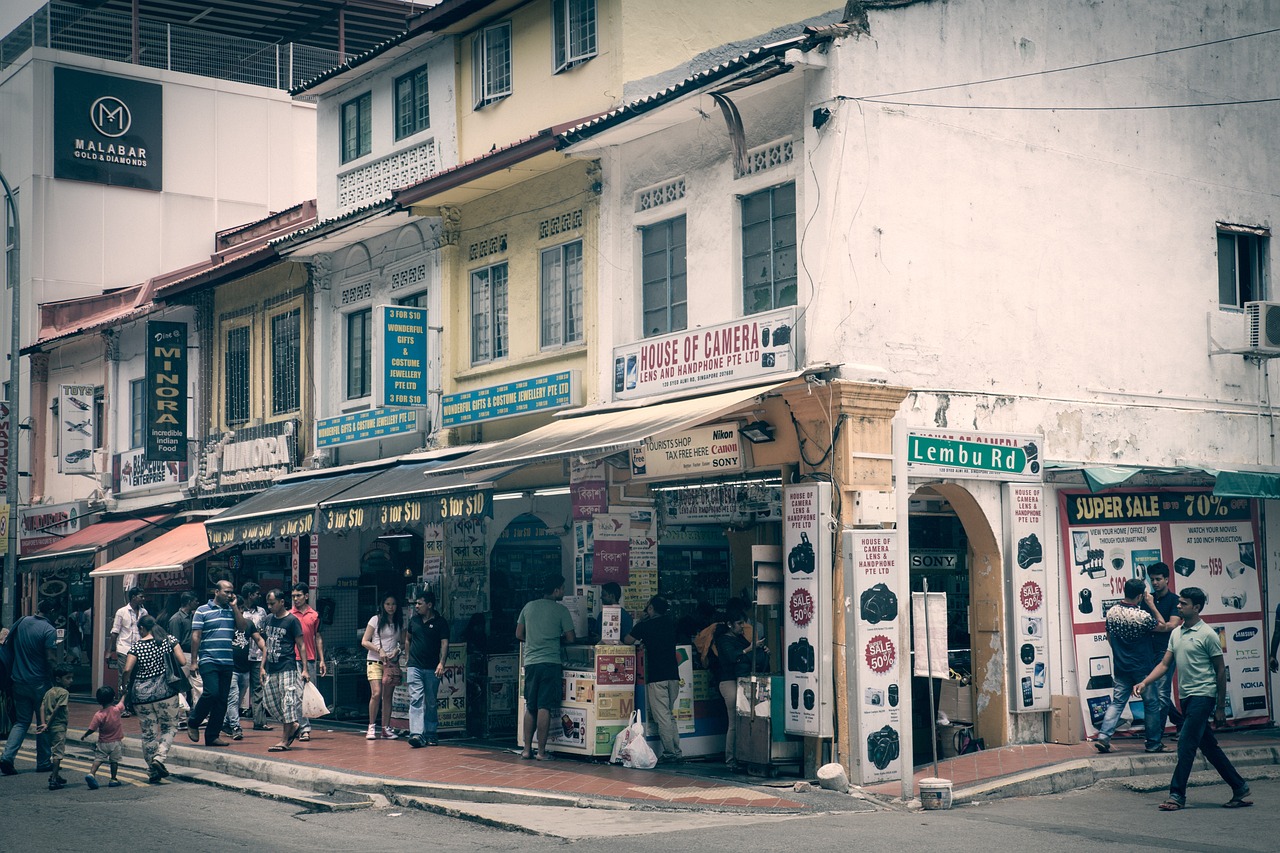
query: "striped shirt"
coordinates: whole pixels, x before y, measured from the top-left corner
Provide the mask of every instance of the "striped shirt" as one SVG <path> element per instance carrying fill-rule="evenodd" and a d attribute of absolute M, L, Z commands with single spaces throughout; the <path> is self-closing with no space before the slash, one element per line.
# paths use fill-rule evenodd
<path fill-rule="evenodd" d="M 232 667 L 234 663 L 232 643 L 236 625 L 234 613 L 231 609 L 220 608 L 211 600 L 196 610 L 192 622 L 192 632 L 201 631 L 198 653 L 198 664 L 209 664 L 219 666 Z"/>

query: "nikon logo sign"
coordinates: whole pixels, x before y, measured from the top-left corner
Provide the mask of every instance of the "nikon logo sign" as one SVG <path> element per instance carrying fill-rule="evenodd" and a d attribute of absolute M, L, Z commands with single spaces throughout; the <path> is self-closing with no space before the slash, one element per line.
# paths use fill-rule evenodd
<path fill-rule="evenodd" d="M 1041 436 L 978 433 L 944 430 L 922 430 L 908 429 L 905 450 L 909 474 L 917 476 L 946 476 L 961 478 L 1032 482 L 1040 481 L 1041 464 L 1039 458 L 1039 448 L 1044 444 Z"/>

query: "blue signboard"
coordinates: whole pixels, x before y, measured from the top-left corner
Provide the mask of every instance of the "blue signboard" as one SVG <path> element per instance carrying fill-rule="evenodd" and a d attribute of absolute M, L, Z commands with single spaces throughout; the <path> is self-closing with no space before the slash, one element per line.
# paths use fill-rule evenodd
<path fill-rule="evenodd" d="M 398 434 L 418 431 L 418 415 L 416 409 L 407 409 L 382 407 L 330 418 L 317 420 L 316 448 L 325 448 L 385 437 Z"/>
<path fill-rule="evenodd" d="M 444 396 L 442 404 L 442 427 L 449 427 L 547 410 L 569 407 L 578 404 L 578 371 L 564 371 L 559 373 Z"/>
<path fill-rule="evenodd" d="M 382 357 L 377 400 L 379 405 L 389 407 L 424 407 L 428 405 L 428 333 L 427 308 L 395 305 L 377 307 L 377 327 L 381 335 L 381 353 Z"/>

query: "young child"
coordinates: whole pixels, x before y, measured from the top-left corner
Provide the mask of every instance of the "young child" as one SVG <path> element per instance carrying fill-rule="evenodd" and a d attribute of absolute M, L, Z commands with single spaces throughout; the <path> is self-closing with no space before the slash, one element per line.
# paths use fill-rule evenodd
<path fill-rule="evenodd" d="M 110 780 L 107 787 L 118 787 L 122 785 L 117 778 L 117 773 L 122 754 L 123 726 L 121 722 L 121 715 L 124 709 L 123 699 L 117 702 L 114 688 L 105 685 L 96 690 L 96 698 L 102 709 L 95 713 L 87 730 L 81 737 L 82 742 L 96 731 L 98 735 L 98 741 L 95 748 L 94 761 L 89 772 L 83 779 L 90 790 L 97 790 L 100 786 L 95 776 L 104 761 L 108 762 L 110 770 Z"/>
<path fill-rule="evenodd" d="M 65 753 L 65 748 L 68 718 L 69 689 L 73 681 L 73 672 L 62 665 L 54 669 L 53 685 L 45 694 L 38 710 L 37 734 L 48 733 L 49 737 L 51 761 L 51 772 L 48 785 L 49 790 L 58 790 L 66 786 L 67 782 L 60 774 L 60 765 Z"/>

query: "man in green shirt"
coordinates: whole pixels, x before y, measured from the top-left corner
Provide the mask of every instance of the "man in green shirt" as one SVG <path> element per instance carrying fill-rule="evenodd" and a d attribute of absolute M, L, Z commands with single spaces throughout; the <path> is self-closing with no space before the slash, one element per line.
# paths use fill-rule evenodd
<path fill-rule="evenodd" d="M 1232 796 L 1224 807 L 1237 808 L 1251 806 L 1249 785 L 1236 770 L 1218 744 L 1210 726 L 1210 718 L 1217 725 L 1225 725 L 1226 679 L 1222 646 L 1216 632 L 1199 616 L 1206 602 L 1206 594 L 1196 586 L 1180 590 L 1176 610 L 1183 623 L 1171 633 L 1169 647 L 1162 660 L 1150 674 L 1133 688 L 1135 696 L 1160 679 L 1176 661 L 1184 720 L 1178 744 L 1178 760 L 1170 786 L 1169 797 L 1158 807 L 1164 811 L 1179 811 L 1186 806 L 1186 789 L 1198 748 L 1232 790 Z"/>
<path fill-rule="evenodd" d="M 534 758 L 533 745 L 536 730 L 538 760 L 552 760 L 546 748 L 551 713 L 559 708 L 563 691 L 561 645 L 576 641 L 571 614 L 562 603 L 564 582 L 560 575 L 551 575 L 543 582 L 543 597 L 530 602 L 520 611 L 515 633 L 518 640 L 524 644 L 524 698 L 526 703 L 522 759 Z"/>

